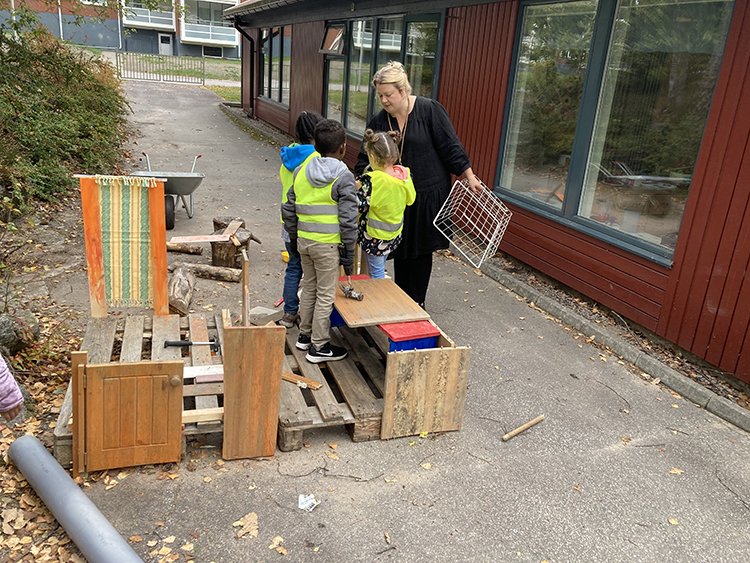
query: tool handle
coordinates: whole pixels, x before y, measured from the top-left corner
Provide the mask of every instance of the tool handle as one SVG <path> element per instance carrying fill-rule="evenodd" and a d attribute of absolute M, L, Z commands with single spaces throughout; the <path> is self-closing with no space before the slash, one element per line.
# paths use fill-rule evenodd
<path fill-rule="evenodd" d="M 181 346 L 188 347 L 192 345 L 192 341 L 165 341 L 164 343 L 164 347 L 166 348 L 172 346 Z"/>

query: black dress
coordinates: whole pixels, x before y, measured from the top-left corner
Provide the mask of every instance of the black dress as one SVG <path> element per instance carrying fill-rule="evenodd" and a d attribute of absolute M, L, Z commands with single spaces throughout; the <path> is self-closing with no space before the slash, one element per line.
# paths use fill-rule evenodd
<path fill-rule="evenodd" d="M 434 227 L 433 222 L 451 190 L 451 174 L 460 175 L 471 166 L 469 159 L 456 134 L 447 112 L 441 104 L 434 100 L 418 96 L 408 117 L 401 164 L 409 168 L 412 172 L 416 195 L 416 202 L 405 210 L 402 243 L 388 256 L 397 260 L 412 259 L 422 255 L 429 255 L 436 250 L 448 248 L 448 240 Z M 389 114 L 382 109 L 369 120 L 367 127 L 377 131 L 389 131 Z M 355 169 L 355 175 L 361 175 L 369 161 L 362 144 Z M 390 123 L 394 131 L 400 131 L 396 117 L 390 117 Z"/>

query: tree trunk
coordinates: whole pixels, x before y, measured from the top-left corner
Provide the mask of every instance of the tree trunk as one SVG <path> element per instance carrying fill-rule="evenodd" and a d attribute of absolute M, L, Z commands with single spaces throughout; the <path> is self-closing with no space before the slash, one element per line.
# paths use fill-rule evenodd
<path fill-rule="evenodd" d="M 167 242 L 167 250 L 173 252 L 177 252 L 190 254 L 201 255 L 203 251 L 203 248 L 199 246 L 186 243 L 173 243 Z"/>
<path fill-rule="evenodd" d="M 184 267 L 176 267 L 168 284 L 169 309 L 171 313 L 176 313 L 182 316 L 187 315 L 196 281 L 196 278 L 190 270 Z"/>

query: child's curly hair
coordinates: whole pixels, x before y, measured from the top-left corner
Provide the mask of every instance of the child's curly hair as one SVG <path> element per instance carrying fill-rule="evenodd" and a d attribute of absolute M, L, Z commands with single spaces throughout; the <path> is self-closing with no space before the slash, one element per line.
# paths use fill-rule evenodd
<path fill-rule="evenodd" d="M 397 145 L 400 141 L 401 137 L 400 133 L 392 131 L 388 132 L 375 132 L 371 129 L 367 129 L 364 134 L 365 150 L 369 157 L 371 158 L 381 166 L 391 165 L 397 162 L 399 158 L 399 154 Z"/>

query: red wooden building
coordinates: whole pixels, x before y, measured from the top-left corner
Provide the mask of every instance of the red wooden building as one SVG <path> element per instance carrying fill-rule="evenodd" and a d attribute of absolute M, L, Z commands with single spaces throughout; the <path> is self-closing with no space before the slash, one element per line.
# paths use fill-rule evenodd
<path fill-rule="evenodd" d="M 500 2 L 434 1 L 247 0 L 224 12 L 243 35 L 243 107 L 257 117 L 291 134 L 298 113 L 309 109 L 343 122 L 349 133 L 350 165 L 356 157 L 366 119 L 380 108 L 368 85 L 374 71 L 390 59 L 404 61 L 416 94 L 434 97 L 445 106 L 478 174 L 515 213 L 500 249 L 727 371 L 750 383 L 750 281 L 747 277 L 750 250 L 750 0 L 669 0 L 662 2 L 591 0 L 549 2 L 509 0 Z"/>

